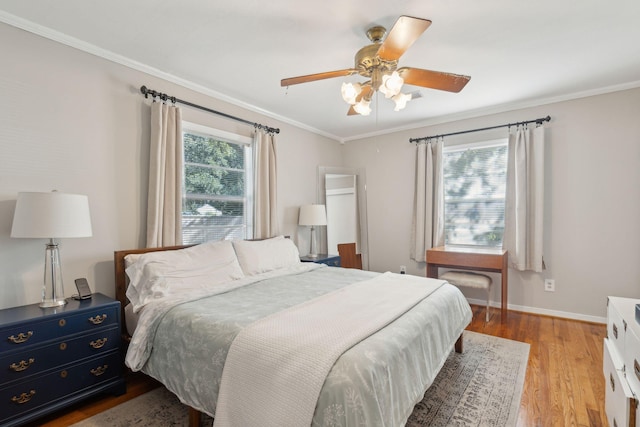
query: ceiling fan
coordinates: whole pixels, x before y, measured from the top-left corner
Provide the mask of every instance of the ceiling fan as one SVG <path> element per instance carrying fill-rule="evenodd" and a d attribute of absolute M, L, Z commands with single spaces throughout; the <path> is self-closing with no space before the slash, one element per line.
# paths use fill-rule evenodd
<path fill-rule="evenodd" d="M 342 98 L 351 105 L 347 115 L 368 115 L 371 110 L 369 104 L 375 92 L 379 91 L 396 103 L 395 111 L 402 109 L 411 98 L 411 94 L 401 94 L 402 85 L 406 84 L 458 93 L 463 89 L 471 78 L 467 76 L 410 67 L 398 67 L 398 60 L 404 53 L 431 24 L 430 20 L 406 16 L 400 16 L 385 39 L 386 29 L 381 26 L 371 27 L 366 33 L 372 44 L 365 46 L 356 53 L 354 68 L 340 70 L 282 79 L 281 87 L 320 80 L 357 74 L 370 79 L 362 83 L 342 83 Z"/>

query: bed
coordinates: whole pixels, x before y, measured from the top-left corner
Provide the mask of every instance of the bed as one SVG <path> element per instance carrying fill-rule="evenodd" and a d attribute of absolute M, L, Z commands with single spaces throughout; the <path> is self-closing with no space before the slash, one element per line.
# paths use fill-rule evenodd
<path fill-rule="evenodd" d="M 472 319 L 470 307 L 458 289 L 444 281 L 390 273 L 379 273 L 300 262 L 297 249 L 291 240 L 280 237 L 259 241 L 208 242 L 201 245 L 115 251 L 116 298 L 122 302 L 124 335 L 129 341 L 126 362 L 130 368 L 156 378 L 190 408 L 190 425 L 198 425 L 201 412 L 214 417 L 214 426 L 285 425 L 399 426 L 404 424 L 452 350 L 462 352 L 462 332 Z"/>

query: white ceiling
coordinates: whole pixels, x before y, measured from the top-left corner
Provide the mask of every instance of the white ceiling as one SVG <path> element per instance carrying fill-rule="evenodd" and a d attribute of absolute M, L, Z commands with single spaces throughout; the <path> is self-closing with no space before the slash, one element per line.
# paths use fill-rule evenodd
<path fill-rule="evenodd" d="M 109 0 L 0 0 L 0 20 L 76 47 L 121 62 L 273 117 L 342 141 L 395 130 L 411 128 L 452 120 L 640 86 L 640 0 L 541 0 L 534 2 L 507 0 L 398 0 L 394 1 L 300 0 Z M 281 88 L 281 78 L 351 68 L 355 53 L 369 42 L 364 32 L 375 23 L 390 29 L 400 14 L 430 19 L 433 23 L 399 61 L 399 65 L 469 75 L 472 81 L 458 94 L 409 86 L 410 91 L 419 90 L 423 97 L 411 101 L 405 110 L 393 112 L 393 102 L 382 97 L 372 103 L 373 111 L 369 117 L 345 115 L 348 109 L 339 93 L 342 81 L 363 81 L 356 77 L 337 78 Z"/>

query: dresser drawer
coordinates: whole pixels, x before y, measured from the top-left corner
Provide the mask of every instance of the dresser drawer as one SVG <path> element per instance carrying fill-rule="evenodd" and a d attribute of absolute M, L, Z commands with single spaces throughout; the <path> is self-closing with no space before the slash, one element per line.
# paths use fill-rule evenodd
<path fill-rule="evenodd" d="M 630 387 L 632 391 L 636 396 L 640 396 L 640 341 L 632 329 L 628 328 L 625 334 L 625 353 L 623 357 L 625 368 L 625 374 Z"/>
<path fill-rule="evenodd" d="M 121 374 L 122 364 L 119 351 L 113 351 L 72 366 L 67 365 L 41 376 L 35 377 L 25 381 L 16 383 L 0 389 L 0 424 L 22 414 L 37 410 L 43 406 L 54 404 L 58 399 L 72 399 L 74 394 L 108 381 L 118 378 Z"/>
<path fill-rule="evenodd" d="M 112 305 L 99 308 L 92 310 L 87 310 L 80 313 L 71 313 L 64 315 L 47 317 L 39 321 L 35 321 L 28 324 L 24 323 L 18 326 L 12 326 L 0 329 L 0 352 L 15 350 L 24 347 L 31 345 L 39 344 L 60 336 L 80 333 L 107 326 L 114 325 L 118 325 L 119 314 L 119 307 L 116 303 Z"/>
<path fill-rule="evenodd" d="M 625 322 L 622 316 L 618 311 L 615 304 L 608 303 L 607 308 L 607 336 L 616 349 L 619 355 L 624 354 L 625 334 Z"/>
<path fill-rule="evenodd" d="M 116 326 L 109 329 L 102 328 L 97 331 L 79 336 L 75 334 L 74 338 L 62 337 L 53 343 L 36 346 L 30 346 L 22 350 L 4 353 L 0 359 L 0 387 L 8 382 L 21 380 L 27 377 L 61 365 L 91 357 L 115 349 L 119 349 L 120 330 Z"/>
<path fill-rule="evenodd" d="M 634 427 L 629 423 L 636 420 L 636 401 L 626 380 L 622 369 L 616 369 L 616 365 L 623 365 L 613 343 L 610 339 L 604 339 L 603 364 L 603 372 L 605 379 L 605 409 L 608 420 L 611 427 Z"/>

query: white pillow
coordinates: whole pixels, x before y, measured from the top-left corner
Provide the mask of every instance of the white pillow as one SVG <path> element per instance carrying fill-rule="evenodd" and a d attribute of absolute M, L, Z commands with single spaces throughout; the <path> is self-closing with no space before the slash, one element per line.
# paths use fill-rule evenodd
<path fill-rule="evenodd" d="M 125 270 L 137 261 L 143 254 L 129 254 L 124 257 L 125 266 Z"/>
<path fill-rule="evenodd" d="M 134 312 L 138 312 L 141 308 L 151 300 L 184 293 L 191 290 L 212 288 L 218 285 L 244 277 L 232 245 L 231 241 L 214 241 L 178 250 L 151 252 L 140 255 L 136 262 L 125 270 L 131 281 L 126 294 L 133 306 Z"/>
<path fill-rule="evenodd" d="M 240 265 L 245 275 L 253 275 L 275 270 L 289 267 L 300 263 L 299 251 L 293 242 L 283 236 L 279 236 L 273 238 L 256 241 L 247 241 L 241 240 L 233 241 L 233 245 Z"/>

